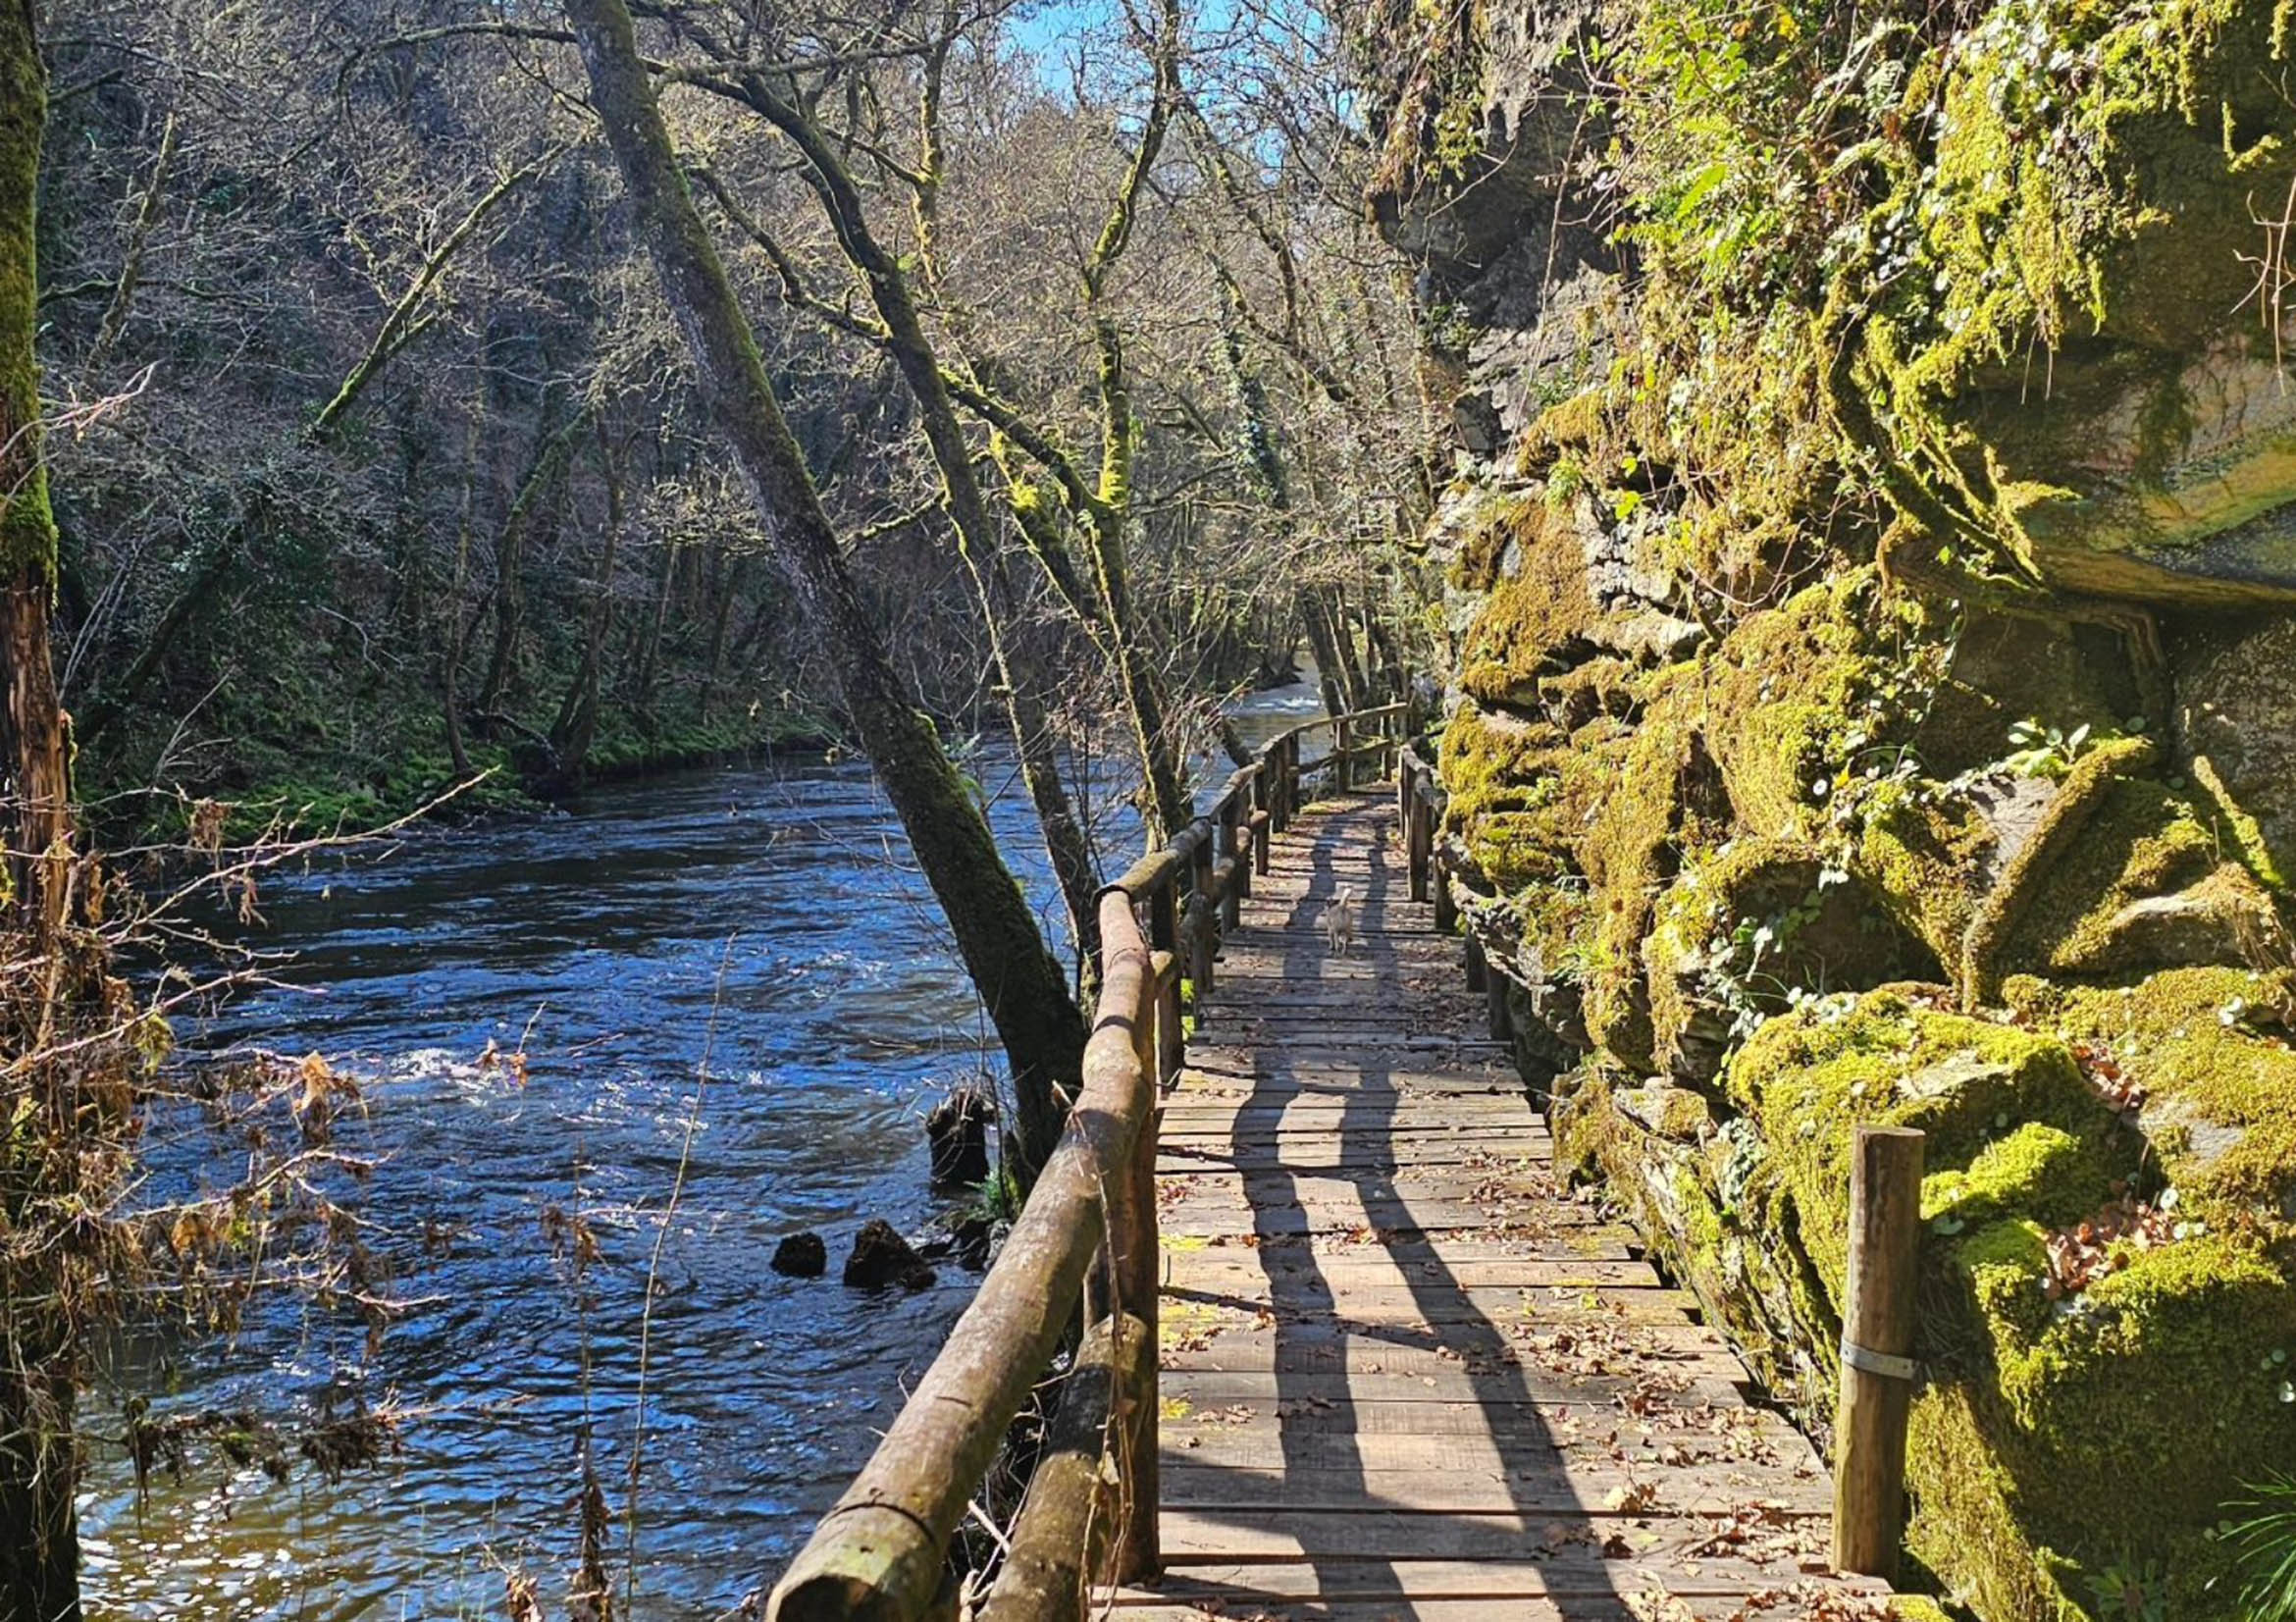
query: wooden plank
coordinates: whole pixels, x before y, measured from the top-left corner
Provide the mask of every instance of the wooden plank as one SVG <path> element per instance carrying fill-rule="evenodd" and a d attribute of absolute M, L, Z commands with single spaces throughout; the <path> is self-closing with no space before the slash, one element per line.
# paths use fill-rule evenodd
<path fill-rule="evenodd" d="M 1805 1518 L 1830 1516 L 1830 1491 L 1822 1481 L 1781 1462 L 1709 1465 L 1665 1464 L 1649 1458 L 1635 1466 L 1592 1455 L 1577 1459 L 1565 1453 L 1481 1466 L 1456 1463 L 1412 1470 L 1381 1470 L 1352 1474 L 1303 1467 L 1236 1468 L 1199 1464 L 1186 1449 L 1166 1454 L 1161 1469 L 1166 1506 L 1238 1516 L 1257 1509 L 1343 1511 L 1390 1507 L 1428 1513 L 1566 1515 L 1599 1509 L 1605 1502 L 1635 1502 L 1645 1516 L 1726 1516 L 1757 1504 L 1765 1516 Z"/>
<path fill-rule="evenodd" d="M 1435 1434 L 1341 1431 L 1278 1433 L 1277 1426 L 1210 1415 L 1171 1426 L 1161 1453 L 1175 1468 L 1322 1472 L 1347 1477 L 1454 1468 L 1498 1473 L 1536 1468 L 1568 1455 L 1591 1455 L 1591 1463 L 1624 1470 L 1668 1468 L 1678 1458 L 1727 1471 L 1749 1468 L 1776 1469 L 1823 1493 L 1824 1473 L 1809 1442 L 1783 1418 L 1766 1410 L 1736 1405 L 1661 1411 L 1648 1421 L 1613 1411 L 1562 1405 L 1552 1407 L 1539 1434 Z"/>
<path fill-rule="evenodd" d="M 1638 1361 L 1657 1374 L 1690 1367 L 1712 1368 L 1729 1356 L 1712 1331 L 1679 1321 L 1626 1325 L 1615 1322 L 1497 1326 L 1481 1322 L 1437 1327 L 1424 1324 L 1375 1325 L 1349 1313 L 1343 1322 L 1294 1318 L 1271 1329 L 1240 1313 L 1231 1329 L 1181 1313 L 1169 1324 L 1162 1363 L 1167 1369 L 1385 1372 L 1396 1374 L 1442 1373 L 1460 1368 L 1517 1363 L 1568 1374 L 1575 1370 L 1632 1372 Z"/>
<path fill-rule="evenodd" d="M 1557 1261 L 1580 1259 L 1628 1261 L 1639 1257 L 1639 1249 L 1624 1229 L 1603 1227 L 1536 1235 L 1515 1234 L 1499 1238 L 1484 1226 L 1472 1231 L 1390 1230 L 1383 1234 L 1366 1229 L 1311 1233 L 1261 1234 L 1246 1232 L 1163 1232 L 1159 1242 L 1167 1249 L 1260 1254 L 1276 1251 L 1332 1257 L 1349 1251 L 1423 1254 L 1483 1240 L 1505 1248 L 1498 1253 Z"/>
<path fill-rule="evenodd" d="M 1644 1592 L 1657 1583 L 1674 1593 L 1724 1596 L 1800 1588 L 1800 1558 L 1788 1551 L 1797 1530 L 1783 1529 L 1779 1548 L 1755 1556 L 1698 1553 L 1688 1557 L 1694 1569 L 1669 1571 L 1669 1565 L 1699 1545 L 1696 1532 L 1674 1528 L 1675 1537 L 1633 1537 L 1618 1553 L 1603 1553 L 1602 1535 L 1613 1529 L 1594 1517 L 1556 1517 L 1510 1553 L 1487 1559 L 1465 1559 L 1434 1553 L 1420 1558 L 1339 1553 L 1309 1561 L 1191 1560 L 1153 1586 L 1118 1590 L 1108 1597 L 1118 1606 L 1196 1601 L 1219 1591 L 1254 1593 L 1278 1601 L 1319 1596 L 1343 1602 L 1405 1596 L 1462 1599 L 1548 1596 L 1567 1598 Z M 1869 1581 L 1847 1579 L 1833 1585 L 1837 1593 L 1878 1595 L 1884 1591 Z"/>
<path fill-rule="evenodd" d="M 1690 1331 L 1675 1291 L 1651 1290 L 1651 1301 L 1622 1310 L 1566 1311 L 1542 1306 L 1534 1299 L 1536 1292 L 1512 1285 L 1424 1289 L 1317 1286 L 1311 1283 L 1275 1287 L 1245 1285 L 1225 1290 L 1176 1286 L 1168 1281 L 1161 1296 L 1174 1303 L 1182 1321 L 1194 1322 L 1194 1312 L 1210 1309 L 1244 1317 L 1268 1312 L 1282 1321 L 1313 1327 L 1337 1320 L 1369 1330 L 1481 1328 L 1541 1334 L 1621 1325 L 1674 1326 Z"/>
<path fill-rule="evenodd" d="M 1510 1511 L 1484 1513 L 1274 1510 L 1246 1516 L 1182 1508 L 1168 1508 L 1162 1522 L 1166 1570 L 1205 1565 L 1300 1563 L 1328 1560 L 1539 1560 L 1550 1577 L 1606 1584 L 1613 1576 L 1598 1550 L 1612 1535 L 1653 1557 L 1699 1563 L 1710 1582 L 1756 1586 L 1782 1572 L 1798 1574 L 1803 1559 L 1820 1560 L 1826 1534 L 1822 1517 L 1790 1518 L 1773 1528 L 1777 1555 L 1766 1561 L 1715 1557 L 1709 1563 L 1691 1553 L 1712 1540 L 1697 1517 L 1672 1518 L 1583 1510 L 1577 1515 Z"/>
<path fill-rule="evenodd" d="M 1310 1285 L 1327 1289 L 1423 1291 L 1437 1295 L 1485 1289 L 1532 1291 L 1540 1305 L 1584 1305 L 1587 1293 L 1593 1290 L 1602 1306 L 1646 1291 L 1663 1296 L 1668 1304 L 1686 1310 L 1694 1299 L 1686 1293 L 1662 1288 L 1656 1272 L 1645 1262 L 1604 1262 L 1574 1259 L 1557 1260 L 1484 1251 L 1464 1255 L 1449 1243 L 1435 1255 L 1411 1257 L 1376 1250 L 1314 1258 L 1272 1252 L 1242 1258 L 1224 1252 L 1173 1249 L 1163 1259 L 1165 1287 L 1238 1291 Z"/>
<path fill-rule="evenodd" d="M 1740 1399 L 1744 1372 L 1733 1358 L 1717 1357 L 1671 1363 L 1635 1377 L 1557 1373 L 1527 1365 L 1485 1376 L 1457 1372 L 1403 1374 L 1283 1373 L 1191 1369 L 1167 1369 L 1161 1384 L 1169 1405 L 1185 1402 L 1191 1412 L 1242 1405 L 1306 1419 L 1344 1408 L 1372 1405 L 1434 1407 L 1454 1405 L 1490 1414 L 1495 1410 L 1573 1402 L 1607 1405 L 1632 1392 L 1688 1405 Z"/>

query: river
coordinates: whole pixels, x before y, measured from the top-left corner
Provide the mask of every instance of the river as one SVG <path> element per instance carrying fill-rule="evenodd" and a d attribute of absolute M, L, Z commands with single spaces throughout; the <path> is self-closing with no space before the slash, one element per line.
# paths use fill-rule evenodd
<path fill-rule="evenodd" d="M 877 1215 L 913 1233 L 950 1208 L 928 1192 L 920 1115 L 949 1077 L 995 1062 L 994 1043 L 866 765 L 799 760 L 603 787 L 562 814 L 421 834 L 267 881 L 261 945 L 292 955 L 281 981 L 187 1039 L 323 1054 L 362 1079 L 358 1147 L 382 1156 L 362 1210 L 391 1232 L 398 1294 L 423 1302 L 368 1359 L 358 1326 L 286 1302 L 252 1315 L 236 1338 L 186 1340 L 138 1355 L 132 1380 L 162 1413 L 246 1401 L 270 1413 L 313 1401 L 347 1368 L 368 1399 L 404 1406 L 403 1451 L 332 1487 L 304 1468 L 284 1485 L 208 1465 L 138 1499 L 119 1447 L 96 1444 L 81 1505 L 88 1605 L 94 1617 L 387 1619 L 503 1615 L 507 1573 L 529 1573 L 555 1617 L 578 1541 L 576 1439 L 589 1422 L 621 1557 L 649 1262 L 693 1121 L 693 1153 L 653 1288 L 636 1523 L 639 1617 L 716 1617 L 773 1577 L 857 1468 L 976 1282 L 951 1263 L 921 1294 L 848 1291 L 833 1276 L 855 1228 Z M 1010 762 L 991 750 L 976 760 L 1005 848 L 1052 926 L 1059 905 Z M 576 1285 L 543 1234 L 548 1209 L 587 1213 L 602 1254 Z M 765 1266 L 780 1237 L 804 1228 L 829 1238 L 830 1279 L 784 1280 Z M 1288 688 L 1250 700 L 1237 718 L 1252 737 L 1321 710 L 1309 688 Z M 526 1052 L 523 1085 L 485 1053 Z M 117 1432 L 101 1398 L 88 1429 Z"/>

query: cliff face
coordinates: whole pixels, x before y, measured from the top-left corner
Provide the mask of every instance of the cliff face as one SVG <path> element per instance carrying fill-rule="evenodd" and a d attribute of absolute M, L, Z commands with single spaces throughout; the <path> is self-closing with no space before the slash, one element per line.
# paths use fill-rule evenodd
<path fill-rule="evenodd" d="M 1928 1129 L 1926 1382 L 1914 1417 L 1912 1549 L 1988 1622 L 2089 1616 L 2245 1617 L 2240 1575 L 2212 1530 L 2248 1484 L 2296 1467 L 2296 999 L 2286 884 L 2296 865 L 2296 281 L 2284 255 L 2296 199 L 2296 39 L 2275 0 L 1727 6 L 1705 0 L 1386 0 L 1360 39 L 1387 147 L 1371 206 L 1418 271 L 1427 392 L 1460 470 L 1425 541 L 1455 664 L 1441 756 L 1470 917 L 1509 968 L 1566 1143 L 1623 1196 L 1765 1374 L 1823 1427 L 1836 1386 L 1850 1128 L 1867 1121 Z"/>

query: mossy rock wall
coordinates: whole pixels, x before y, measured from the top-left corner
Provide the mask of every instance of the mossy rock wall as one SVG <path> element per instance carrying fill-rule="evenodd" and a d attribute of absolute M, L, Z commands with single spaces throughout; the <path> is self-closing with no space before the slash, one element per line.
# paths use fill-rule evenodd
<path fill-rule="evenodd" d="M 1417 262 L 1457 477 L 1425 540 L 1456 663 L 1439 749 L 1465 913 L 1506 972 L 1565 1156 L 1618 1198 L 1767 1382 L 1823 1433 L 1837 1387 L 1851 1132 L 1861 1122 L 1926 1129 L 1923 1387 L 1913 1414 L 1909 1548 L 1943 1594 L 1990 1622 L 2250 1617 L 2216 1525 L 2248 1484 L 2296 1468 L 2296 971 L 2287 888 L 2296 847 L 2296 401 L 2269 238 L 2296 176 L 2296 53 L 2274 0 L 1846 7 L 1629 0 L 1552 18 L 1563 46 L 1499 8 L 1392 8 L 1367 23 L 1376 84 L 1413 86 L 1387 123 L 1378 208 Z M 1602 253 L 1575 251 L 1539 219 L 1607 222 Z"/>

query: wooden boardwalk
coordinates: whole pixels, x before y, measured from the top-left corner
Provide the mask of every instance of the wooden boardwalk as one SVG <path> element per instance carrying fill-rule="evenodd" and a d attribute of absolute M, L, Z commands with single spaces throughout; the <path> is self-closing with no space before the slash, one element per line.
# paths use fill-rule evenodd
<path fill-rule="evenodd" d="M 1226 944 L 1179 1082 L 1165 1102 L 1157 1167 L 1162 1244 L 1161 1581 L 1109 1596 L 1119 1622 L 1175 1622 L 1202 1617 L 1456 1622 L 1608 1622 L 1611 1618 L 1841 1621 L 1885 1614 L 1880 1586 L 1826 1573 L 1831 1486 L 1808 1441 L 1749 1397 L 1747 1374 L 1683 1292 L 1665 1287 L 1624 1228 L 1557 1185 L 1545 1129 L 1463 980 L 1459 942 L 1435 932 L 1432 907 L 1410 902 L 1391 795 L 1347 797 L 1310 809 L 1280 840 Z M 1329 955 L 1320 922 L 1338 884 L 1361 896 L 1354 952 Z"/>

